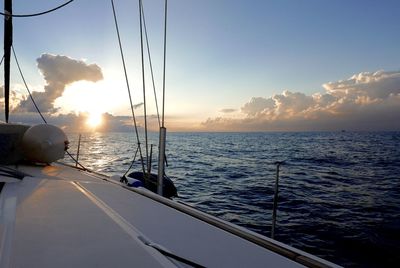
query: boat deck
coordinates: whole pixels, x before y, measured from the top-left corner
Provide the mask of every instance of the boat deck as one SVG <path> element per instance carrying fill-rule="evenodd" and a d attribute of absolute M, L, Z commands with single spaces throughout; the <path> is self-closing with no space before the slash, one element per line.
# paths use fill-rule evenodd
<path fill-rule="evenodd" d="M 119 267 L 131 265 L 135 267 L 189 267 L 193 266 L 218 267 L 303 267 L 302 263 L 308 266 L 336 266 L 331 263 L 215 218 L 187 206 L 156 195 L 144 189 L 129 189 L 102 176 L 61 165 L 51 166 L 8 166 L 28 175 L 21 180 L 0 175 L 0 181 L 5 182 L 0 195 L 0 267 Z M 276 247 L 278 250 L 268 250 L 261 244 L 239 236 L 235 233 L 242 233 Z"/>

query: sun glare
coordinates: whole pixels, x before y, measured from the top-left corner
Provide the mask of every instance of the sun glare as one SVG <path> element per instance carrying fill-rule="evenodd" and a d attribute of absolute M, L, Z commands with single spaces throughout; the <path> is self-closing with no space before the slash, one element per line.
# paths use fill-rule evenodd
<path fill-rule="evenodd" d="M 101 125 L 102 123 L 102 114 L 98 113 L 93 113 L 89 114 L 87 121 L 86 120 L 87 125 L 91 127 L 91 128 L 95 128 Z"/>

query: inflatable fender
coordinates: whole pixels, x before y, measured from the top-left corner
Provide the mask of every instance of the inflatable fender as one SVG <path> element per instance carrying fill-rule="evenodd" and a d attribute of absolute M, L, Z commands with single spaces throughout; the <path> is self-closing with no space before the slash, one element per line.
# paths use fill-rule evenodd
<path fill-rule="evenodd" d="M 53 125 L 47 124 L 41 124 L 30 127 L 24 134 L 22 140 L 22 148 L 25 158 L 30 161 L 40 163 L 51 163 L 55 161 L 63 158 L 65 152 L 68 148 L 69 143 L 67 137 L 63 131 L 59 128 Z"/>

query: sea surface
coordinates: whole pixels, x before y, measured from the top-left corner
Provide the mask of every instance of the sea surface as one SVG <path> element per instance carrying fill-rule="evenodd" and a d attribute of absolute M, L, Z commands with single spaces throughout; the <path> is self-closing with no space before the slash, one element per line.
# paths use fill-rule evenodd
<path fill-rule="evenodd" d="M 275 133 L 167 133 L 167 174 L 175 183 L 179 195 L 177 199 L 208 213 L 267 236 L 271 234 L 272 209 L 277 161 L 286 161 L 280 168 L 277 220 L 275 239 L 338 264 L 350 267 L 399 267 L 400 263 L 400 132 L 323 132 Z M 85 167 L 109 175 L 122 175 L 127 171 L 135 154 L 137 143 L 132 133 L 82 133 L 79 160 Z M 158 137 L 156 133 L 149 133 L 148 149 L 153 144 L 153 168 L 156 173 Z M 78 134 L 69 134 L 71 154 L 76 154 Z M 139 162 L 135 161 L 132 170 L 140 170 Z M 142 151 L 146 156 L 145 142 L 141 141 Z"/>

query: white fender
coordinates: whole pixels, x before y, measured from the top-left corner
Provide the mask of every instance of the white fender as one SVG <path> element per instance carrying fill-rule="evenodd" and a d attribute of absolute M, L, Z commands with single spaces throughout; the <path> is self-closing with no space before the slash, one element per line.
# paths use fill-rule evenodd
<path fill-rule="evenodd" d="M 34 162 L 43 163 L 50 163 L 63 158 L 65 152 L 68 148 L 68 141 L 67 137 L 63 131 L 59 128 L 53 125 L 45 124 L 40 124 L 31 127 L 25 132 L 22 141 L 22 148 L 26 159 Z"/>

